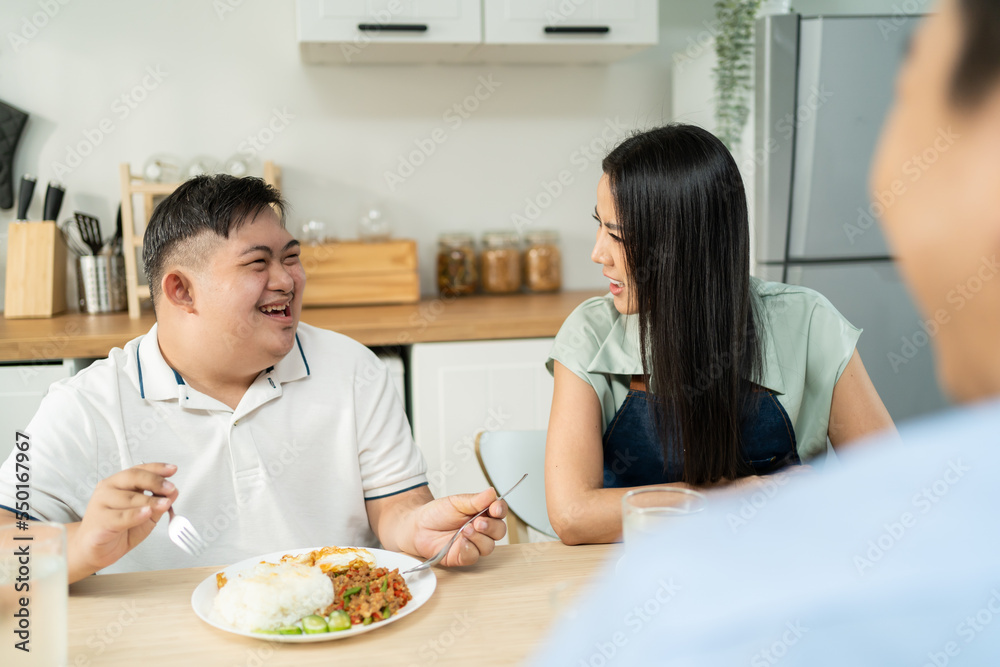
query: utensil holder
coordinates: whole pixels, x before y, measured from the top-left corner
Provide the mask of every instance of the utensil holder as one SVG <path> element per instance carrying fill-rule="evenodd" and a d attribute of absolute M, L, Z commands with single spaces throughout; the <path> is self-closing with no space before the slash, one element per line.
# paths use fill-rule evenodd
<path fill-rule="evenodd" d="M 80 256 L 77 261 L 78 290 L 80 311 L 91 314 L 125 311 L 127 307 L 127 298 L 124 257 L 120 255 L 99 255 L 97 256 Z"/>
<path fill-rule="evenodd" d="M 35 222 L 13 222 L 8 225 L 7 256 L 4 317 L 9 319 L 18 318 L 48 318 L 66 310 L 66 248 L 65 243 L 54 221 Z"/>

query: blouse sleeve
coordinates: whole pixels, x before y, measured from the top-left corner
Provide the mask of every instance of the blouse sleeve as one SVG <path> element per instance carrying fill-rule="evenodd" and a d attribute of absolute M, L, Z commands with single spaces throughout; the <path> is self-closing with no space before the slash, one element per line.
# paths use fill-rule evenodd
<path fill-rule="evenodd" d="M 853 326 L 822 294 L 804 287 L 774 283 L 758 282 L 758 289 L 763 299 L 769 337 L 765 365 L 766 380 L 771 380 L 770 387 L 779 391 L 778 399 L 793 421 L 798 455 L 804 461 L 823 454 L 826 450 L 833 390 L 854 352 L 861 330 Z"/>
<path fill-rule="evenodd" d="M 557 361 L 600 392 L 595 383 L 595 374 L 588 372 L 588 367 L 599 351 L 610 328 L 610 321 L 602 327 L 602 298 L 598 297 L 589 299 L 576 308 L 565 320 L 555 338 L 546 363 L 547 370 L 554 375 L 554 362 Z"/>

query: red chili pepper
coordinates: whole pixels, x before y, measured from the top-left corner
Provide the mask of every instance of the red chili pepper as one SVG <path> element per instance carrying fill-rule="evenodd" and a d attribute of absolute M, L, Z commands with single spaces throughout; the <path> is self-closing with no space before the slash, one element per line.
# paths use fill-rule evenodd
<path fill-rule="evenodd" d="M 373 620 L 379 621 L 383 620 L 381 613 L 376 611 L 371 616 L 375 619 Z"/>

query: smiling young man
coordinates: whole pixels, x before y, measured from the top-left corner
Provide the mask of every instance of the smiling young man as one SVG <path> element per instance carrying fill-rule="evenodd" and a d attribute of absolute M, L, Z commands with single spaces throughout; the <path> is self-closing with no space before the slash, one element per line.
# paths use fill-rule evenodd
<path fill-rule="evenodd" d="M 347 337 L 299 323 L 305 278 L 298 244 L 284 227 L 284 204 L 277 192 L 258 179 L 221 176 L 192 178 L 157 206 L 145 234 L 143 257 L 157 319 L 151 330 L 69 380 L 54 384 L 28 428 L 32 449 L 31 516 L 68 524 L 69 581 L 94 573 L 222 564 L 277 550 L 326 545 L 381 546 L 423 557 L 431 557 L 472 514 L 490 508 L 451 548 L 444 565 L 467 565 L 490 553 L 505 531 L 506 504 L 490 489 L 479 494 L 433 499 L 427 487 L 424 461 L 414 444 L 401 403 L 385 367 L 371 351 Z M 171 507 L 189 519 L 210 545 L 205 553 L 193 559 L 171 543 L 160 520 Z M 10 520 L 16 498 L 13 457 L 0 468 L 0 520 Z"/>
<path fill-rule="evenodd" d="M 903 192 L 883 214 L 882 226 L 924 318 L 940 323 L 934 342 L 941 384 L 965 406 L 900 428 L 903 445 L 881 441 L 847 451 L 840 469 L 756 493 L 712 499 L 704 513 L 677 519 L 668 530 L 627 547 L 627 568 L 605 570 L 585 609 L 568 617 L 533 665 L 675 665 L 772 667 L 997 665 L 1000 651 L 1000 531 L 998 525 L 1000 453 L 1000 211 L 1000 4 L 995 0 L 944 0 L 920 28 L 899 79 L 895 106 L 886 123 L 872 171 L 872 190 Z M 915 182 L 905 170 L 927 151 L 938 151 L 934 164 Z M 956 138 L 944 151 L 941 134 Z"/>

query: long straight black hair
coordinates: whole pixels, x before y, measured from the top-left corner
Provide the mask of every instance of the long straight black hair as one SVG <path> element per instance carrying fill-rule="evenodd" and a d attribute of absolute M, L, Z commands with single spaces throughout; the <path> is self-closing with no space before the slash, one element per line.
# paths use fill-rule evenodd
<path fill-rule="evenodd" d="M 730 151 L 711 133 L 694 125 L 674 124 L 630 136 L 603 160 L 620 226 L 630 295 L 638 314 L 641 360 L 652 397 L 651 404 L 666 463 L 683 459 L 683 481 L 697 486 L 748 475 L 741 444 L 741 417 L 761 376 L 762 346 L 749 270 L 749 230 L 746 198 L 742 178 Z"/>

